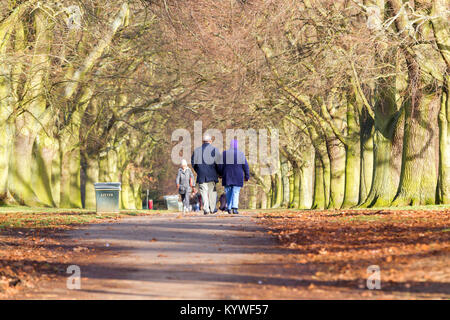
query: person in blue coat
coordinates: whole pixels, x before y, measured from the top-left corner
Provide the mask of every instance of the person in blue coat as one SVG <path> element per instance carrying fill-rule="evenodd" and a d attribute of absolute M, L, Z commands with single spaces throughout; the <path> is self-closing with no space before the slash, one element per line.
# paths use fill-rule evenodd
<path fill-rule="evenodd" d="M 244 181 L 248 181 L 250 177 L 249 172 L 249 166 L 246 158 L 243 152 L 238 149 L 238 140 L 232 140 L 231 143 L 230 148 L 222 153 L 222 162 L 219 166 L 219 171 L 222 177 L 222 185 L 224 186 L 225 190 L 227 205 L 227 211 L 230 215 L 232 210 L 234 214 L 238 214 L 239 197 L 240 191 L 244 184 Z"/>

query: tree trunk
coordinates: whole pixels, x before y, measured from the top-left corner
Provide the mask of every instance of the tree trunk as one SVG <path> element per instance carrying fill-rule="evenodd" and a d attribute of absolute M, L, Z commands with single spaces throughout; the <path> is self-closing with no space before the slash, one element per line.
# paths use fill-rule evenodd
<path fill-rule="evenodd" d="M 297 208 L 302 209 L 311 209 L 313 202 L 314 178 L 314 150 L 312 146 L 311 146 L 310 150 L 304 154 L 303 162 L 304 162 L 300 170 L 300 181 L 299 200 L 299 204 Z"/>
<path fill-rule="evenodd" d="M 360 141 L 350 141 L 348 146 L 346 146 L 345 174 L 345 191 L 343 203 L 341 207 L 344 208 L 350 208 L 355 206 L 359 204 L 360 184 L 360 168 L 361 164 L 360 153 Z"/>
<path fill-rule="evenodd" d="M 54 158 L 58 156 L 58 145 L 53 137 L 49 137 L 45 131 L 41 130 L 35 141 L 33 149 L 33 154 L 32 181 L 33 189 L 40 202 L 46 206 L 55 207 L 56 205 L 53 196 L 53 185 L 54 181 L 52 180 L 53 176 L 52 174 Z"/>
<path fill-rule="evenodd" d="M 311 124 L 308 129 L 313 147 L 314 145 L 315 151 L 315 169 L 314 195 L 313 208 L 328 208 L 330 201 L 330 183 L 331 179 L 330 158 L 328 153 L 324 135 L 319 135 L 314 127 Z M 320 185 L 318 185 L 317 181 L 320 181 Z"/>
<path fill-rule="evenodd" d="M 15 126 L 13 114 L 14 110 L 14 106 L 17 102 L 14 96 L 18 96 L 17 91 L 20 82 L 19 79 L 23 72 L 22 68 L 23 64 L 19 61 L 15 62 L 14 66 L 2 60 L 0 63 L 0 204 L 18 204 L 8 190 L 10 171 L 9 164 L 10 166 L 11 153 L 13 149 L 13 141 L 15 134 Z M 23 24 L 21 21 L 22 15 L 31 3 L 25 3 L 16 7 L 13 12 L 0 23 L 0 56 L 5 57 L 8 49 L 12 48 L 17 56 L 22 56 L 25 45 L 25 34 Z M 14 38 L 14 47 L 10 41 L 13 31 L 15 31 Z"/>
<path fill-rule="evenodd" d="M 72 208 L 82 208 L 81 193 L 81 159 L 80 148 L 78 147 L 72 152 L 72 156 L 70 158 L 70 166 L 69 164 L 70 172 L 70 200 Z"/>
<path fill-rule="evenodd" d="M 5 204 L 13 202 L 13 200 L 9 193 L 8 188 L 8 181 L 9 167 L 10 155 L 12 147 L 12 138 L 14 135 L 14 126 L 7 120 L 9 116 L 12 111 L 7 105 L 2 103 L 3 98 L 0 92 L 0 204 Z M 2 77 L 0 75 L 0 82 Z M 1 83 L 0 85 L 0 91 L 1 89 Z"/>
<path fill-rule="evenodd" d="M 131 203 L 130 194 L 132 194 L 130 190 L 130 185 L 129 181 L 130 179 L 129 168 L 124 168 L 126 169 L 122 172 L 121 181 L 121 208 L 124 209 L 131 209 L 132 207 Z"/>
<path fill-rule="evenodd" d="M 294 173 L 292 169 L 290 176 L 289 177 L 289 208 L 293 208 L 294 192 Z"/>
<path fill-rule="evenodd" d="M 71 208 L 70 199 L 70 154 L 65 143 L 60 136 L 60 142 L 59 140 L 60 148 L 60 205 L 61 208 Z"/>
<path fill-rule="evenodd" d="M 312 208 L 315 209 L 323 209 L 327 207 L 326 189 L 329 188 L 329 179 L 328 182 L 324 174 L 324 167 L 323 162 L 318 153 L 316 152 L 314 171 L 314 198 Z"/>
<path fill-rule="evenodd" d="M 360 181 L 359 204 L 363 203 L 367 198 L 371 188 L 373 178 L 374 168 L 374 149 L 373 136 L 374 134 L 373 119 L 366 117 L 362 116 L 360 119 L 361 127 L 361 150 L 360 175 L 361 173 Z"/>
<path fill-rule="evenodd" d="M 450 100 L 448 90 L 446 89 L 443 93 L 441 100 L 441 107 L 439 115 L 439 147 L 440 145 L 439 154 L 439 158 L 440 162 L 439 167 L 439 202 L 443 204 L 450 204 L 450 132 L 449 128 L 450 116 Z M 449 81 L 447 77 L 447 88 Z"/>
<path fill-rule="evenodd" d="M 397 111 L 397 107 L 395 97 L 392 92 L 388 92 L 380 97 L 375 108 L 375 130 L 373 144 L 374 142 L 374 168 L 373 179 L 371 189 L 367 198 L 361 207 L 382 207 L 389 206 L 396 195 L 399 184 L 400 178 L 402 159 L 402 153 L 404 126 L 404 110 Z"/>
<path fill-rule="evenodd" d="M 112 182 L 110 179 L 108 169 L 108 153 L 105 151 L 104 151 L 100 153 L 98 162 L 99 170 L 99 181 L 104 182 Z"/>
<path fill-rule="evenodd" d="M 119 180 L 118 161 L 118 154 L 115 149 L 110 149 L 107 155 L 108 169 L 108 175 L 109 181 L 114 182 L 118 182 Z"/>
<path fill-rule="evenodd" d="M 142 208 L 142 201 L 141 186 L 142 185 L 133 183 L 132 186 L 134 203 L 135 205 L 135 209 L 137 209 L 141 210 Z"/>
<path fill-rule="evenodd" d="M 297 163 L 293 163 L 293 198 L 291 206 L 293 208 L 299 208 L 300 202 L 300 187 L 301 171 Z"/>
<path fill-rule="evenodd" d="M 439 137 L 437 120 L 440 107 L 440 95 L 436 93 L 427 94 L 423 94 L 414 108 L 415 102 L 411 107 L 407 106 L 406 110 L 405 133 L 403 151 L 403 161 L 399 187 L 397 195 L 392 204 L 396 206 L 413 205 L 427 205 L 436 203 L 436 192 L 438 176 L 438 153 Z"/>
<path fill-rule="evenodd" d="M 272 195 L 272 208 L 277 208 L 281 207 L 283 199 L 283 187 L 281 175 L 280 173 L 276 173 L 273 178 L 272 189 L 273 194 Z"/>
<path fill-rule="evenodd" d="M 256 209 L 257 207 L 257 201 L 256 186 L 254 185 L 250 185 L 249 188 L 249 206 L 248 204 L 249 209 Z"/>
<path fill-rule="evenodd" d="M 86 152 L 83 152 L 84 163 L 85 169 L 85 198 L 84 203 L 86 209 L 96 209 L 96 201 L 95 188 L 94 184 L 99 181 L 99 169 L 98 160 L 96 156 L 90 155 Z"/>
<path fill-rule="evenodd" d="M 49 52 L 51 45 L 51 31 L 54 24 L 49 19 L 48 14 L 38 8 L 33 14 L 33 19 L 36 39 L 30 68 L 31 74 L 27 80 L 24 91 L 26 93 L 22 107 L 26 111 L 17 116 L 15 120 L 16 128 L 16 133 L 14 137 L 14 150 L 11 155 L 10 168 L 8 180 L 9 186 L 9 190 L 18 203 L 31 206 L 38 206 L 43 205 L 33 191 L 31 169 L 33 165 L 33 145 L 38 134 L 48 121 L 50 113 L 46 110 L 47 106 L 45 88 L 45 84 L 50 63 Z"/>
<path fill-rule="evenodd" d="M 289 204 L 289 178 L 288 174 L 289 170 L 288 163 L 287 159 L 283 158 L 281 158 L 281 180 L 283 192 L 283 197 L 282 201 L 281 206 L 285 208 L 288 208 Z"/>
<path fill-rule="evenodd" d="M 342 204 L 344 196 L 345 184 L 345 150 L 344 145 L 334 136 L 329 139 L 327 144 L 330 161 L 330 170 L 331 174 L 330 179 L 330 200 L 328 208 L 340 208 Z"/>
<path fill-rule="evenodd" d="M 262 192 L 261 195 L 261 209 L 267 209 L 268 207 L 268 201 L 267 201 L 269 196 L 264 192 Z"/>
<path fill-rule="evenodd" d="M 343 202 L 341 208 L 348 208 L 356 206 L 359 202 L 360 184 L 360 173 L 361 152 L 360 129 L 355 119 L 356 109 L 352 103 L 348 102 L 347 105 L 347 142 L 345 146 L 345 186 Z"/>
<path fill-rule="evenodd" d="M 78 145 L 79 138 L 78 133 L 79 129 L 78 125 L 73 127 L 74 133 L 70 132 L 67 126 L 60 135 L 60 178 L 60 207 L 65 208 L 82 208 L 81 195 L 81 160 L 80 149 Z"/>
<path fill-rule="evenodd" d="M 132 183 L 130 179 L 129 183 L 128 192 L 128 209 L 136 209 L 135 197 L 135 190 L 133 189 L 134 185 Z M 131 176 L 131 171 L 130 174 Z"/>

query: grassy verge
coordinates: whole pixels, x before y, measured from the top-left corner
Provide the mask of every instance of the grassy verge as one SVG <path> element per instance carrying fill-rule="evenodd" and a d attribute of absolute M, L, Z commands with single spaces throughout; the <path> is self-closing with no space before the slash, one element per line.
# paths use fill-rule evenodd
<path fill-rule="evenodd" d="M 95 211 L 82 209 L 67 209 L 45 208 L 15 207 L 0 207 L 0 229 L 15 228 L 63 228 L 83 224 L 98 222 L 104 220 L 118 219 L 130 216 L 138 216 L 159 214 L 165 211 L 145 210 L 123 210 L 119 213 L 97 214 Z"/>

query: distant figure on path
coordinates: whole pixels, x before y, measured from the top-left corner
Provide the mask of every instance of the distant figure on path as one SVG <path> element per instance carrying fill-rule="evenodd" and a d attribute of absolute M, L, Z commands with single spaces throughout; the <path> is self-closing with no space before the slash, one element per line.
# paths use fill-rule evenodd
<path fill-rule="evenodd" d="M 181 168 L 179 168 L 178 173 L 176 179 L 176 183 L 178 191 L 181 196 L 183 204 L 183 213 L 191 211 L 189 210 L 190 202 L 190 197 L 191 189 L 193 186 L 194 176 L 190 168 L 189 168 L 185 159 L 183 159 L 181 163 Z"/>
<path fill-rule="evenodd" d="M 226 195 L 224 192 L 220 197 L 219 200 L 220 205 L 219 208 L 221 211 L 225 211 L 227 210 L 227 206 Z"/>
<path fill-rule="evenodd" d="M 200 211 L 201 205 L 201 196 L 199 192 L 194 188 L 193 187 L 192 195 L 190 201 L 191 206 L 192 204 L 192 211 L 196 212 Z"/>
<path fill-rule="evenodd" d="M 244 181 L 248 181 L 250 177 L 249 172 L 249 166 L 244 153 L 238 150 L 238 140 L 232 140 L 231 142 L 230 149 L 223 152 L 222 159 L 222 163 L 219 168 L 222 178 L 222 184 L 225 188 L 227 207 L 226 211 L 231 215 L 231 210 L 235 214 L 239 214 L 238 209 L 240 189 L 243 187 Z"/>
<path fill-rule="evenodd" d="M 195 149 L 192 155 L 191 160 L 192 166 L 197 174 L 197 182 L 203 203 L 203 210 L 205 215 L 211 213 L 217 212 L 216 205 L 217 198 L 216 185 L 218 181 L 218 166 L 221 160 L 220 151 L 212 145 L 212 137 L 206 134 L 203 138 L 203 142 L 202 146 Z"/>

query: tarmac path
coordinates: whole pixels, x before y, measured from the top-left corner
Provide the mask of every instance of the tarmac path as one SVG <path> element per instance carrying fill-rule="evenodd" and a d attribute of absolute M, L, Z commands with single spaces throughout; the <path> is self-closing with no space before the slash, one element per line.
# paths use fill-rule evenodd
<path fill-rule="evenodd" d="M 68 290 L 65 281 L 44 283 L 21 298 L 42 299 L 265 299 L 297 299 L 303 296 L 297 288 L 301 285 L 301 270 L 296 270 L 288 276 L 283 268 L 283 257 L 290 253 L 290 249 L 280 247 L 275 239 L 268 234 L 261 225 L 257 224 L 251 212 L 237 215 L 221 214 L 217 215 L 190 214 L 182 217 L 177 214 L 166 214 L 128 218 L 112 223 L 94 224 L 70 231 L 68 237 L 82 248 L 104 247 L 106 249 L 92 260 L 74 261 L 73 265 L 79 265 L 81 273 L 81 290 Z M 302 298 L 315 298 L 308 295 Z"/>

